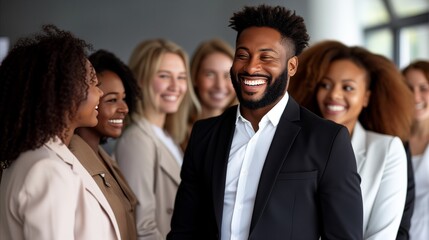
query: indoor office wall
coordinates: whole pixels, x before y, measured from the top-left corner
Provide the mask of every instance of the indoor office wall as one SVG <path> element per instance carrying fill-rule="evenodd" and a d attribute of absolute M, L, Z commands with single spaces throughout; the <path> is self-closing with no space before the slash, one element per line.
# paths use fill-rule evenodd
<path fill-rule="evenodd" d="M 124 1 L 110 0 L 40 0 L 36 1 L 26 0 L 0 0 L 0 36 L 8 37 L 12 46 L 19 37 L 39 31 L 42 24 L 52 23 L 63 29 L 71 31 L 92 44 L 95 50 L 100 49 L 110 50 L 126 62 L 134 48 L 142 40 L 161 37 L 171 39 L 185 48 L 190 55 L 201 41 L 216 37 L 221 37 L 233 45 L 236 33 L 228 27 L 229 19 L 234 11 L 240 10 L 244 5 L 256 5 L 262 3 L 277 5 L 282 5 L 294 10 L 306 19 L 307 9 L 306 4 L 308 0 L 267 0 L 261 1 L 239 0 L 128 0 Z"/>

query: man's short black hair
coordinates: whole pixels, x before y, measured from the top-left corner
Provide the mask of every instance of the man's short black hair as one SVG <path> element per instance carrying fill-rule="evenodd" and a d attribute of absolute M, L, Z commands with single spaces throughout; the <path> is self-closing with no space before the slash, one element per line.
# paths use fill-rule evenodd
<path fill-rule="evenodd" d="M 248 6 L 244 7 L 242 11 L 237 12 L 231 17 L 229 26 L 233 29 L 237 31 L 237 40 L 243 30 L 244 30 L 250 27 L 269 27 L 279 31 L 283 38 L 293 44 L 294 55 L 299 55 L 302 51 L 308 45 L 309 37 L 303 18 L 295 14 L 295 12 L 280 6 L 272 7 L 274 6 L 260 5 L 259 6 L 253 7 Z"/>

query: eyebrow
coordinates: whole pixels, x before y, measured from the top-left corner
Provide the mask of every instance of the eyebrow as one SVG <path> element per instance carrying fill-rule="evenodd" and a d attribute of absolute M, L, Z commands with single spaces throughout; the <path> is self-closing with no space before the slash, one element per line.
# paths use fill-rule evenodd
<path fill-rule="evenodd" d="M 273 49 L 269 48 L 264 48 L 257 50 L 260 52 L 272 52 L 276 53 L 277 52 Z M 237 50 L 242 50 L 249 51 L 249 49 L 245 47 L 237 47 L 236 51 Z"/>
<path fill-rule="evenodd" d="M 341 79 L 341 82 L 356 82 L 352 79 Z M 327 76 L 325 76 L 321 79 L 327 79 L 333 81 L 335 80 Z"/>
<path fill-rule="evenodd" d="M 118 95 L 121 93 L 119 92 L 107 92 L 109 93 L 105 93 L 103 96 L 103 97 L 109 95 Z M 127 93 L 125 91 L 124 90 L 123 94 Z"/>

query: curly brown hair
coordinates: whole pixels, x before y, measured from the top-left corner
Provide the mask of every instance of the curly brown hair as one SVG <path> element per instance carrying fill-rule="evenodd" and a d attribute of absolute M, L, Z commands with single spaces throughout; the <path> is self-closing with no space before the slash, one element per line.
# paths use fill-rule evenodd
<path fill-rule="evenodd" d="M 293 98 L 303 106 L 314 112 L 320 116 L 322 116 L 318 107 L 316 95 L 319 84 L 327 72 L 331 63 L 337 60 L 350 60 L 362 69 L 366 70 L 369 82 L 369 89 L 371 93 L 368 106 L 362 110 L 359 116 L 359 121 L 365 129 L 381 133 L 400 137 L 402 141 L 407 141 L 409 137 L 412 122 L 413 106 L 413 100 L 412 93 L 405 83 L 402 74 L 392 61 L 381 55 L 372 53 L 361 47 L 349 47 L 337 41 L 322 41 L 306 49 L 299 57 L 299 67 L 296 74 L 290 80 L 288 91 Z"/>
<path fill-rule="evenodd" d="M 234 13 L 230 20 L 229 26 L 233 29 L 237 31 L 237 40 L 243 30 L 244 30 L 250 27 L 269 27 L 279 31 L 283 38 L 292 43 L 293 47 L 292 51 L 295 55 L 299 55 L 302 51 L 308 45 L 309 37 L 303 18 L 295 14 L 295 12 L 280 6 L 275 6 L 275 7 L 262 4 L 258 6 L 245 6 L 242 11 Z"/>
<path fill-rule="evenodd" d="M 87 51 L 92 47 L 84 41 L 75 37 L 69 32 L 60 30 L 55 25 L 44 25 L 41 32 L 29 37 L 19 39 L 0 65 L 0 111 L 2 115 L 0 122 L 2 129 L 0 136 L 0 160 L 1 168 L 7 168 L 22 152 L 38 148 L 48 141 L 56 136 L 63 140 L 67 137 L 65 131 L 68 127 L 68 123 L 75 115 L 79 105 L 86 97 L 88 86 L 86 65 L 87 61 Z"/>

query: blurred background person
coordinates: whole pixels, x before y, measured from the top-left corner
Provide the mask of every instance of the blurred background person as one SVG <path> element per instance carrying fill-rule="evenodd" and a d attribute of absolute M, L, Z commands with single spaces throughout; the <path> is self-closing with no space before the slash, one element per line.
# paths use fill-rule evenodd
<path fill-rule="evenodd" d="M 411 93 L 402 80 L 402 76 L 394 63 L 382 56 L 374 54 L 361 47 L 348 47 L 338 41 L 323 41 L 308 48 L 299 57 L 299 67 L 297 73 L 290 81 L 289 92 L 297 101 L 320 116 L 346 126 L 350 133 L 357 163 L 358 172 L 361 177 L 361 186 L 364 209 L 364 239 L 396 239 L 404 211 L 407 192 L 407 156 L 402 142 L 408 141 L 412 115 Z"/>
<path fill-rule="evenodd" d="M 234 51 L 232 47 L 223 40 L 215 38 L 202 42 L 197 48 L 191 60 L 191 77 L 194 89 L 201 106 L 201 112 L 197 108 L 193 108 L 188 121 L 188 136 L 182 146 L 183 150 L 186 148 L 187 140 L 191 131 L 193 123 L 197 120 L 220 115 L 228 107 L 238 103 L 235 92 L 230 77 L 230 70 L 234 56 Z"/>
<path fill-rule="evenodd" d="M 414 92 L 414 119 L 411 131 L 411 136 L 409 141 L 412 157 L 413 166 L 414 170 L 416 195 L 415 199 L 414 212 L 411 220 L 410 239 L 429 239 L 429 180 L 428 176 L 429 172 L 429 61 L 419 60 L 410 64 L 402 70 L 409 88 Z"/>
<path fill-rule="evenodd" d="M 113 54 L 104 50 L 100 50 L 89 56 L 89 59 L 95 69 L 99 83 L 99 88 L 103 91 L 104 95 L 100 98 L 100 102 L 98 106 L 98 124 L 94 127 L 85 127 L 76 129 L 76 134 L 71 138 L 70 149 L 92 176 L 102 191 L 109 203 L 116 217 L 121 235 L 121 239 L 135 240 L 137 237 L 135 217 L 135 209 L 137 202 L 136 198 L 117 165 L 100 145 L 108 138 L 116 138 L 121 135 L 124 124 L 129 108 L 135 110 L 135 102 L 139 94 L 139 89 L 130 69 Z"/>
<path fill-rule="evenodd" d="M 142 96 L 137 102 L 136 110 L 131 113 L 131 122 L 117 142 L 115 155 L 120 167 L 137 197 L 139 202 L 136 210 L 138 239 L 164 239 L 170 228 L 170 223 L 173 210 L 175 197 L 180 180 L 179 174 L 184 155 L 179 145 L 186 137 L 187 125 L 187 120 L 191 108 L 199 105 L 193 90 L 189 72 L 188 56 L 184 50 L 176 44 L 166 39 L 152 39 L 140 43 L 133 52 L 129 62 L 129 66 L 137 80 L 138 84 L 142 90 Z"/>
<path fill-rule="evenodd" d="M 21 39 L 10 52 L 0 66 L 0 112 L 5 113 L 0 119 L 2 130 L 0 137 L 0 163 L 4 171 L 0 187 L 0 234 L 2 239 L 80 239 L 84 240 L 103 239 L 120 239 L 117 222 L 112 210 L 103 194 L 89 174 L 67 147 L 75 129 L 79 127 L 94 127 L 97 123 L 97 106 L 103 93 L 98 87 L 98 81 L 93 68 L 85 56 L 89 45 L 82 40 L 75 38 L 70 32 L 62 31 L 52 25 L 45 25 L 42 32 L 31 38 Z"/>

